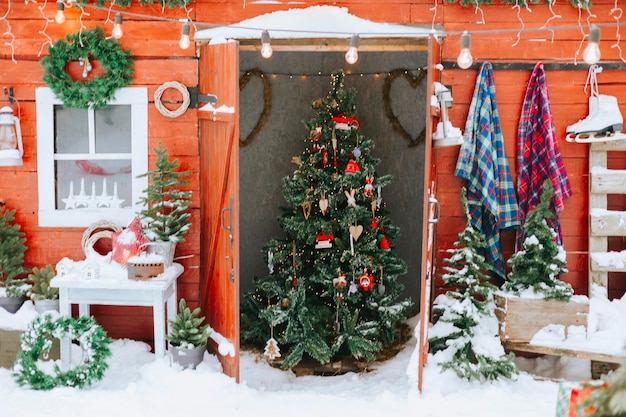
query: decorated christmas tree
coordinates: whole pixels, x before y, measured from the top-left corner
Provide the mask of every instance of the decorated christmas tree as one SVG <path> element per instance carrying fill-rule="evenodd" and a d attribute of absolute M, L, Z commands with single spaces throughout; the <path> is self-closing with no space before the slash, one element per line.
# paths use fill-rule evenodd
<path fill-rule="evenodd" d="M 550 180 L 544 182 L 540 202 L 534 209 L 529 212 L 523 226 L 522 247 L 514 253 L 508 261 L 508 264 L 512 269 L 502 287 L 504 291 L 519 294 L 525 291 L 530 291 L 542 295 L 547 299 L 569 300 L 573 294 L 573 289 L 570 284 L 558 279 L 559 274 L 567 272 L 566 263 L 566 254 L 564 248 L 557 244 L 556 233 L 547 223 L 546 219 L 554 218 L 555 214 L 550 208 L 550 201 L 554 194 L 554 189 Z"/>
<path fill-rule="evenodd" d="M 489 282 L 490 276 L 484 271 L 490 271 L 483 255 L 486 244 L 485 236 L 472 226 L 465 187 L 460 195 L 467 221 L 466 226 L 459 234 L 453 249 L 449 249 L 450 257 L 444 260 L 446 273 L 441 275 L 445 288 L 450 288 L 447 292 L 438 296 L 433 304 L 433 318 L 434 324 L 429 331 L 429 348 L 435 355 L 435 361 L 444 370 L 452 370 L 461 378 L 480 381 L 496 379 L 500 377 L 511 378 L 519 373 L 513 361 L 513 354 L 506 355 L 501 345 L 498 334 L 498 322 L 494 313 L 494 304 L 492 294 L 497 288 Z"/>
<path fill-rule="evenodd" d="M 406 263 L 392 251 L 391 243 L 399 235 L 399 229 L 393 226 L 380 190 L 391 182 L 390 175 L 379 175 L 374 168 L 380 161 L 371 154 L 375 143 L 363 134 L 356 118 L 355 89 L 344 87 L 344 72 L 338 71 L 332 74 L 331 89 L 327 96 L 311 103 L 316 116 L 304 122 L 307 133 L 304 138 L 306 149 L 292 160 L 297 166 L 293 175 L 284 178 L 283 195 L 289 206 L 278 219 L 284 237 L 270 239 L 263 251 L 270 275 L 263 279 L 255 279 L 255 290 L 246 296 L 242 308 L 242 333 L 244 340 L 265 346 L 266 355 L 273 359 L 284 354 L 282 367 L 287 370 L 299 363 L 305 354 L 322 364 L 329 362 L 333 357 L 350 355 L 359 360 L 374 361 L 377 353 L 398 339 L 397 323 L 404 319 L 412 303 L 409 299 L 398 301 L 403 288 L 397 277 L 406 273 Z"/>

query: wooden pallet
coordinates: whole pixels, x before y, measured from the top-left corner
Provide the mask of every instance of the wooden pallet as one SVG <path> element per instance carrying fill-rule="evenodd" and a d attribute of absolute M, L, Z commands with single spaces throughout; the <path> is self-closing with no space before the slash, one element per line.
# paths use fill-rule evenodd
<path fill-rule="evenodd" d="M 619 140 L 607 142 L 591 143 L 589 149 L 589 249 L 589 296 L 594 295 L 593 288 L 594 284 L 608 289 L 609 272 L 626 272 L 626 252 L 616 252 L 608 250 L 608 237 L 626 236 L 626 211 L 608 210 L 608 195 L 613 194 L 626 194 L 626 170 L 608 169 L 608 155 L 612 152 L 626 152 L 626 140 Z"/>

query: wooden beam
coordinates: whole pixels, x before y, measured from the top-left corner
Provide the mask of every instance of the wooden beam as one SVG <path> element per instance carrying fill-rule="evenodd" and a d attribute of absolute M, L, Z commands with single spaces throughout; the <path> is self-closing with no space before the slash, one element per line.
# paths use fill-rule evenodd
<path fill-rule="evenodd" d="M 294 38 L 290 39 L 271 39 L 271 45 L 274 51 L 289 52 L 344 52 L 348 49 L 350 40 L 349 39 L 329 38 Z M 361 38 L 360 43 L 358 48 L 359 52 L 401 52 L 428 51 L 427 38 Z M 260 52 L 261 44 L 260 39 L 239 39 L 239 47 L 240 51 L 255 51 Z M 198 40 L 197 44 L 207 43 L 209 40 Z"/>
<path fill-rule="evenodd" d="M 526 343 L 505 342 L 503 345 L 504 349 L 508 351 L 514 351 L 525 352 L 558 356 L 565 356 L 586 359 L 603 362 L 616 363 L 620 364 L 626 362 L 626 355 L 615 355 L 581 350 L 546 346 L 544 346 Z"/>

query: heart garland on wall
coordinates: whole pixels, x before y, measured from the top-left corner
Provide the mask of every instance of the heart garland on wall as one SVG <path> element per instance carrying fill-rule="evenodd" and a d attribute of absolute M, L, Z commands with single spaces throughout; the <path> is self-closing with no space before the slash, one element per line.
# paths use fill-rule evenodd
<path fill-rule="evenodd" d="M 246 70 L 246 73 L 240 78 L 239 85 L 240 92 L 244 89 L 250 80 L 254 77 L 258 77 L 262 81 L 263 87 L 263 95 L 264 103 L 263 110 L 257 122 L 252 130 L 245 139 L 240 139 L 240 147 L 245 147 L 254 141 L 261 130 L 264 126 L 270 113 L 272 94 L 270 81 L 266 75 L 259 69 L 254 69 Z"/>
<path fill-rule="evenodd" d="M 425 138 L 425 128 L 420 132 L 416 138 L 413 138 L 402 125 L 393 110 L 390 97 L 390 92 L 393 82 L 399 78 L 405 78 L 413 89 L 417 89 L 421 84 L 428 72 L 419 68 L 418 74 L 415 76 L 410 73 L 408 69 L 395 69 L 388 73 L 383 86 L 383 100 L 385 112 L 394 130 L 398 132 L 409 143 L 408 147 L 413 147 L 423 142 Z"/>

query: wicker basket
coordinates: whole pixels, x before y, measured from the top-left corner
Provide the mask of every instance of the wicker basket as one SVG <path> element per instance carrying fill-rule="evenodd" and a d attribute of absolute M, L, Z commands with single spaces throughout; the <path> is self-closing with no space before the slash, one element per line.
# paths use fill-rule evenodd
<path fill-rule="evenodd" d="M 164 272 L 164 262 L 143 263 L 145 262 L 135 263 L 131 260 L 127 263 L 128 279 L 132 280 L 141 281 L 145 281 L 156 277 Z"/>
<path fill-rule="evenodd" d="M 85 230 L 82 237 L 81 244 L 83 251 L 86 256 L 93 251 L 96 252 L 93 248 L 94 244 L 101 238 L 111 239 L 113 232 L 117 232 L 122 230 L 122 228 L 116 224 L 108 221 L 100 221 L 93 224 Z"/>

